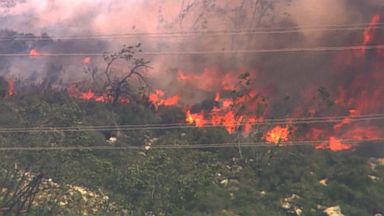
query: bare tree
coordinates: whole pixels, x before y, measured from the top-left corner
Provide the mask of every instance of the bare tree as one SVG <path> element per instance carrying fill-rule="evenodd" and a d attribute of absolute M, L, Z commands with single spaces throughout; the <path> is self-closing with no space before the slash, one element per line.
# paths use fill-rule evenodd
<path fill-rule="evenodd" d="M 253 30 L 259 27 L 271 25 L 277 17 L 287 15 L 276 10 L 275 10 L 278 3 L 289 3 L 293 0 L 243 0 L 235 2 L 231 1 L 201 0 L 197 0 L 187 1 L 183 0 L 181 3 L 181 8 L 176 18 L 166 19 L 166 16 L 162 12 L 162 7 L 159 11 L 159 22 L 162 27 L 171 28 L 179 28 L 179 30 L 183 30 L 185 28 L 196 30 L 204 30 L 211 26 L 226 26 L 227 30 Z M 220 23 L 209 23 L 212 22 L 222 22 Z M 216 25 L 218 24 L 226 24 L 224 25 Z M 185 26 L 186 23 L 189 26 Z"/>
<path fill-rule="evenodd" d="M 31 208 L 33 202 L 37 193 L 39 192 L 40 188 L 39 188 L 45 175 L 41 173 L 33 176 L 28 170 L 22 171 L 16 168 L 8 170 L 3 169 L 1 178 L 0 187 L 1 191 L 0 196 L 0 213 L 3 215 L 19 215 L 28 212 Z"/>
<path fill-rule="evenodd" d="M 176 17 L 167 19 L 161 8 L 159 11 L 159 21 L 160 27 L 179 31 L 217 31 L 215 30 L 232 32 L 245 31 L 254 31 L 258 28 L 262 28 L 270 26 L 274 24 L 278 18 L 283 18 L 289 16 L 283 11 L 276 9 L 278 4 L 290 4 L 292 0 L 243 0 L 237 1 L 197 0 L 183 0 L 181 3 L 181 9 Z M 235 34 L 229 34 L 228 38 L 230 49 L 240 48 L 238 46 L 248 47 L 254 43 L 255 39 L 254 35 L 249 35 L 244 38 L 244 34 L 241 39 Z"/>
<path fill-rule="evenodd" d="M 117 104 L 122 96 L 124 95 L 128 96 L 132 98 L 133 95 L 130 91 L 130 79 L 136 78 L 140 85 L 141 85 L 140 89 L 143 89 L 149 86 L 147 81 L 144 75 L 145 70 L 151 68 L 149 65 L 150 61 L 136 56 L 143 51 L 140 49 L 141 45 L 139 42 L 136 46 L 124 46 L 120 51 L 113 53 L 104 53 L 104 59 L 107 64 L 104 71 L 105 79 L 105 83 L 103 89 L 108 92 L 112 99 L 112 104 Z M 128 63 L 128 71 L 123 73 L 121 71 L 120 73 L 114 70 L 113 66 L 118 60 L 122 60 Z"/>

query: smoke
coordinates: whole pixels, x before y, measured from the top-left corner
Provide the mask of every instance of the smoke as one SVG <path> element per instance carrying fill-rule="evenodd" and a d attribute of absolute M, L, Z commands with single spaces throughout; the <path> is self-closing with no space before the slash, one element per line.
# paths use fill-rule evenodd
<path fill-rule="evenodd" d="M 383 2 L 376 0 L 237 0 L 232 1 L 206 0 L 179 1 L 169 0 L 156 1 L 142 0 L 81 0 L 75 1 L 53 0 L 13 0 L 0 2 L 0 24 L 4 30 L 0 32 L 0 38 L 14 39 L 0 42 L 0 53 L 29 53 L 32 49 L 42 53 L 98 53 L 119 50 L 123 44 L 134 45 L 141 41 L 144 52 L 172 52 L 181 54 L 142 56 L 152 61 L 152 69 L 146 74 L 151 80 L 153 88 L 159 88 L 154 98 L 164 104 L 191 105 L 187 113 L 192 123 L 196 117 L 203 126 L 208 111 L 228 111 L 225 116 L 216 116 L 211 112 L 212 121 L 239 124 L 246 119 L 248 127 L 260 117 L 272 118 L 335 115 L 355 115 L 382 112 L 383 108 L 380 103 L 384 98 L 382 83 L 384 79 L 382 73 L 384 54 L 381 50 L 360 50 L 337 52 L 308 52 L 236 53 L 236 50 L 301 48 L 382 44 L 382 31 L 371 27 L 382 20 Z M 0 58 L 0 75 L 9 78 L 22 78 L 31 84 L 40 83 L 50 86 L 75 83 L 91 78 L 89 69 L 105 68 L 104 59 L 90 56 L 50 57 L 33 56 L 28 58 Z M 333 149 L 350 149 L 339 140 L 350 138 L 357 140 L 380 137 L 383 125 L 366 123 L 352 124 L 347 117 L 337 125 L 323 126 L 304 126 L 302 139 L 321 140 L 325 136 L 337 146 Z M 87 38 L 87 35 L 110 35 L 131 33 L 145 33 L 136 37 L 116 38 L 108 40 Z M 330 27 L 355 24 L 366 24 L 370 21 L 373 25 L 362 25 L 361 29 L 350 31 L 344 30 L 330 31 Z M 281 34 L 262 34 L 270 27 L 296 29 L 299 31 Z M 60 40 L 57 36 L 86 35 L 82 40 Z M 214 54 L 183 55 L 184 52 L 195 52 L 214 51 L 219 52 Z M 184 31 L 185 35 L 175 34 L 156 36 L 152 33 Z M 244 115 L 237 119 L 233 110 L 236 105 Z M 127 72 L 122 60 L 114 70 Z M 193 34 L 198 31 L 203 32 L 221 31 L 221 34 L 203 33 Z M 36 35 L 47 39 L 42 41 L 33 40 Z M 249 34 L 239 34 L 243 31 L 260 32 Z M 27 40 L 16 40 L 26 36 L 32 38 Z M 240 100 L 232 100 L 235 93 Z M 377 19 L 370 19 L 378 13 Z M 228 127 L 233 133 L 234 127 Z"/>
<path fill-rule="evenodd" d="M 306 31 L 306 29 L 311 28 L 318 26 L 334 26 L 346 24 L 350 24 L 352 14 L 348 9 L 347 4 L 351 2 L 347 0 L 340 0 L 336 1 L 328 0 L 323 0 L 319 1 L 315 0 L 298 0 L 293 2 L 289 9 L 290 18 L 291 18 L 293 22 L 303 30 L 303 34 L 307 43 L 312 44 L 316 44 L 319 39 L 323 36 L 325 32 L 319 31 L 314 32 Z"/>
<path fill-rule="evenodd" d="M 25 42 L 22 49 L 16 49 L 17 45 L 2 49 L 3 52 L 26 52 L 35 47 L 44 52 L 60 53 L 65 52 L 98 52 L 118 50 L 123 44 L 135 44 L 141 41 L 144 45 L 144 51 L 164 52 L 207 51 L 228 51 L 240 49 L 259 49 L 322 46 L 340 46 L 351 34 L 344 32 L 306 31 L 307 27 L 349 24 L 354 23 L 365 23 L 382 2 L 375 0 L 341 0 L 337 1 L 327 0 L 282 0 L 260 1 L 275 3 L 273 9 L 264 11 L 265 16 L 260 16 L 252 1 L 231 1 L 231 5 L 223 1 L 181 1 L 165 0 L 156 2 L 145 0 L 86 0 L 70 1 L 48 0 L 20 0 L 18 1 L 3 1 L 7 4 L 0 9 L 0 24 L 3 28 L 18 32 L 39 35 L 46 33 L 51 36 L 80 35 L 109 35 L 127 33 L 177 31 L 237 31 L 269 26 L 275 27 L 298 26 L 302 32 L 278 35 L 253 34 L 249 35 L 190 35 L 186 37 L 144 37 L 110 40 L 52 41 L 48 43 Z M 178 68 L 191 73 L 198 73 L 207 68 L 213 68 L 224 73 L 245 68 L 254 73 L 257 78 L 255 84 L 260 89 L 273 87 L 279 94 L 299 95 L 302 89 L 315 82 L 320 85 L 329 79 L 329 62 L 333 54 L 291 54 L 245 54 L 153 56 L 145 56 L 152 61 L 153 69 L 149 75 L 156 80 L 155 84 L 163 88 L 172 84 L 170 91 L 176 92 L 185 87 L 177 85 L 176 72 Z M 21 59 L 5 60 L 7 67 L 3 66 L 1 73 L 13 76 L 45 76 L 52 72 L 46 70 L 53 65 L 63 65 L 61 78 L 68 81 L 82 77 L 83 66 L 80 58 Z M 92 63 L 103 63 L 102 59 L 92 59 Z M 34 78 L 39 81 L 44 78 Z M 360 42 L 358 38 L 353 40 Z"/>
<path fill-rule="evenodd" d="M 27 0 L 23 2 L 19 2 L 13 7 L 3 7 L 1 10 L 1 22 L 3 28 L 10 29 L 20 32 L 29 32 L 37 34 L 47 32 L 51 35 L 66 35 L 86 33 L 103 34 L 118 34 L 124 32 L 128 32 L 134 29 L 141 32 L 151 32 L 156 31 L 157 24 L 156 23 L 158 4 L 154 4 L 147 1 L 138 1 L 110 0 L 106 1 L 102 0 L 56 1 L 58 0 Z"/>

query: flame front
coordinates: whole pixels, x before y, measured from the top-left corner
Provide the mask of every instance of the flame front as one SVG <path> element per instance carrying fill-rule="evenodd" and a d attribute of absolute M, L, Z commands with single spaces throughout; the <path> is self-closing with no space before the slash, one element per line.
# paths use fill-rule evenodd
<path fill-rule="evenodd" d="M 295 135 L 290 133 L 296 132 L 296 125 L 277 126 L 266 132 L 263 137 L 267 142 L 275 144 L 282 142 L 288 141 L 290 136 L 294 136 L 304 141 L 319 141 L 315 147 L 319 149 L 328 149 L 332 151 L 342 151 L 352 149 L 360 142 L 373 139 L 379 139 L 383 134 L 382 130 L 377 126 L 367 126 L 363 123 L 354 121 L 355 116 L 372 113 L 380 113 L 382 105 L 379 103 L 384 100 L 384 87 L 382 84 L 384 81 L 384 76 L 382 72 L 384 55 L 384 52 L 380 50 L 374 50 L 367 53 L 365 48 L 362 53 L 361 50 L 341 52 L 335 59 L 336 67 L 335 72 L 340 73 L 335 75 L 336 80 L 344 80 L 345 76 L 349 76 L 349 82 L 341 82 L 335 94 L 333 113 L 336 115 L 344 115 L 345 112 L 349 113 L 345 118 L 335 123 L 330 127 L 311 125 L 309 130 L 303 135 Z M 220 125 L 224 126 L 228 133 L 232 134 L 240 128 L 248 135 L 252 130 L 253 124 L 263 121 L 265 113 L 261 115 L 254 112 L 264 103 L 259 97 L 264 93 L 251 89 L 244 94 L 238 95 L 234 98 L 230 97 L 221 97 L 222 93 L 228 93 L 228 91 L 235 91 L 236 85 L 235 76 L 231 73 L 217 73 L 216 71 L 205 69 L 202 73 L 190 75 L 180 70 L 177 78 L 186 85 L 193 85 L 198 89 L 206 91 L 217 91 L 214 98 L 215 106 L 211 109 L 193 113 L 189 109 L 186 114 L 186 122 L 201 127 L 208 124 L 216 126 Z M 380 42 L 379 32 L 376 27 L 381 20 L 381 16 L 377 15 L 372 17 L 371 24 L 364 30 L 362 45 L 367 46 Z M 299 117 L 305 114 L 316 116 L 319 112 L 315 106 L 309 106 L 306 113 L 296 111 L 291 113 L 291 117 Z M 295 110 L 302 110 L 299 105 Z M 217 77 L 223 77 L 223 79 L 217 79 Z M 353 74 L 344 74 L 352 72 L 353 70 Z"/>
<path fill-rule="evenodd" d="M 94 92 L 91 90 L 82 91 L 78 89 L 76 85 L 71 85 L 71 86 L 67 88 L 67 91 L 70 96 L 81 100 L 93 101 L 103 103 L 111 103 L 113 100 L 111 96 L 106 93 L 101 94 L 103 95 L 98 95 Z M 120 101 L 122 103 L 126 103 L 123 101 L 125 101 L 123 97 Z"/>
<path fill-rule="evenodd" d="M 315 144 L 317 149 L 328 149 L 332 151 L 341 151 L 353 149 L 359 142 L 372 139 L 378 139 L 383 136 L 382 126 L 373 124 L 369 122 L 357 122 L 353 120 L 360 115 L 382 112 L 382 101 L 384 101 L 384 77 L 383 73 L 384 63 L 384 52 L 379 49 L 364 49 L 353 51 L 349 50 L 336 53 L 332 63 L 332 81 L 338 82 L 333 87 L 330 83 L 331 93 L 328 97 L 333 105 L 327 112 L 323 112 L 313 100 L 315 85 L 303 90 L 299 103 L 295 105 L 285 113 L 281 115 L 287 118 L 304 117 L 310 119 L 314 117 L 321 117 L 325 113 L 331 113 L 330 116 L 346 116 L 346 117 L 330 124 L 307 124 L 305 129 L 300 132 L 300 127 L 287 121 L 266 131 L 262 127 L 257 130 L 264 135 L 251 134 L 255 124 L 263 123 L 265 119 L 273 119 L 276 114 L 274 110 L 269 107 L 271 103 L 268 99 L 274 97 L 273 89 L 258 87 L 249 81 L 258 79 L 256 71 L 252 71 L 246 75 L 244 68 L 237 71 L 221 71 L 215 67 L 205 69 L 200 72 L 192 72 L 181 69 L 177 72 L 177 83 L 182 89 L 179 94 L 173 95 L 166 91 L 158 89 L 148 95 L 148 100 L 157 108 L 161 106 L 176 106 L 185 111 L 185 122 L 199 128 L 207 126 L 223 127 L 230 134 L 241 132 L 247 136 L 273 144 L 277 144 L 291 140 L 319 142 Z M 363 33 L 361 45 L 366 46 L 383 43 L 381 33 L 377 26 L 383 18 L 379 15 L 372 17 L 371 21 Z M 97 94 L 91 90 L 81 91 L 76 87 L 70 87 L 67 92 L 73 97 L 83 100 L 88 100 L 105 103 L 109 103 L 113 100 L 110 95 L 106 93 Z M 209 98 L 193 100 L 185 97 L 185 89 L 193 91 L 190 95 L 209 96 Z M 42 55 L 34 48 L 30 53 L 31 58 Z M 85 57 L 82 61 L 85 66 L 91 63 L 91 57 Z M 122 99 L 121 103 L 128 103 L 127 99 Z M 348 76 L 348 83 L 344 80 Z M 286 108 L 284 103 L 281 108 Z"/>
<path fill-rule="evenodd" d="M 247 112 L 241 112 L 240 108 L 246 103 L 251 104 L 251 97 L 246 96 L 235 98 L 221 98 L 220 92 L 216 92 L 214 99 L 215 106 L 210 110 L 205 111 L 201 111 L 198 113 L 193 113 L 187 108 L 186 115 L 186 122 L 189 124 L 194 124 L 198 127 L 203 127 L 206 125 L 219 126 L 223 126 L 229 134 L 235 133 L 238 129 L 242 129 L 243 134 L 247 135 L 251 132 L 252 126 L 255 123 L 261 120 L 261 118 L 259 118 L 254 114 Z"/>
<path fill-rule="evenodd" d="M 159 89 L 158 88 L 155 92 L 149 95 L 149 99 L 151 103 L 158 107 L 159 106 L 173 106 L 177 105 L 180 99 L 180 97 L 178 96 L 173 96 L 168 98 L 164 98 L 165 92 Z"/>
<path fill-rule="evenodd" d="M 192 124 L 193 124 L 197 127 L 203 127 L 205 126 L 207 122 L 205 118 L 203 113 L 199 113 L 191 114 L 192 113 L 188 110 L 186 113 L 186 119 L 185 119 L 187 123 Z"/>

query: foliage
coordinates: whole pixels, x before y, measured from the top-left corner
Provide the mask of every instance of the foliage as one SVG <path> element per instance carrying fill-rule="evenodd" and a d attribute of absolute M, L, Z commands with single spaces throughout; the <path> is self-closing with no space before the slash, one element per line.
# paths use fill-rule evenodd
<path fill-rule="evenodd" d="M 204 129 L 189 129 L 127 131 L 120 129 L 116 146 L 135 146 L 143 148 L 136 150 L 110 150 L 39 151 L 35 152 L 21 151 L 0 152 L 2 171 L 12 171 L 16 163 L 19 170 L 28 170 L 33 177 L 43 173 L 43 183 L 50 179 L 64 191 L 71 187 L 76 186 L 99 196 L 107 196 L 109 200 L 91 208 L 96 208 L 94 215 L 215 215 L 220 216 L 255 215 L 294 215 L 301 211 L 303 215 L 323 215 L 324 208 L 339 205 L 344 215 L 372 215 L 383 212 L 384 194 L 384 168 L 378 162 L 371 166 L 367 159 L 373 155 L 352 151 L 339 153 L 316 150 L 310 147 L 250 148 L 242 147 L 242 158 L 237 148 L 219 149 L 162 149 L 150 148 L 146 150 L 144 146 L 150 143 L 152 148 L 158 145 L 175 145 L 221 143 L 236 142 L 240 137 L 227 134 L 225 130 L 216 128 Z M 176 109 L 160 108 L 156 113 L 152 108 L 141 104 L 116 106 L 91 102 L 77 101 L 68 97 L 63 93 L 58 93 L 54 96 L 19 95 L 0 101 L 0 124 L 4 126 L 8 123 L 18 127 L 70 126 L 153 123 L 169 123 L 184 119 L 181 111 Z M 19 146 L 84 146 L 107 145 L 102 131 L 82 131 L 26 132 L 14 134 L 0 133 L 0 147 Z M 89 204 L 77 205 L 75 200 L 65 208 L 59 208 L 58 202 L 34 198 L 38 205 L 32 205 L 27 215 L 81 215 L 84 207 Z M 18 182 L 16 177 L 10 178 L 2 172 L 0 182 Z M 58 192 L 57 188 L 46 188 L 44 197 L 52 196 Z M 246 143 L 250 138 L 244 137 L 239 140 Z M 60 214 L 51 212 L 60 209 Z M 1 191 L 7 187 L 3 183 Z M 0 198 L 5 195 L 0 192 Z"/>

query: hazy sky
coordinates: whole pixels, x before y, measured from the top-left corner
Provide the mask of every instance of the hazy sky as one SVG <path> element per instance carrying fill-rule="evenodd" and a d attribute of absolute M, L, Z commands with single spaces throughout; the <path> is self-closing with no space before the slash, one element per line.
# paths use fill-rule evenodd
<path fill-rule="evenodd" d="M 119 33 L 132 31 L 134 25 L 136 31 L 152 31 L 156 30 L 159 5 L 155 1 L 151 4 L 146 1 L 132 0 L 26 0 L 26 2 L 17 4 L 14 8 L 1 8 L 1 24 L 2 28 L 8 28 L 19 31 L 26 32 L 32 32 L 36 33 L 47 32 L 51 34 L 67 34 L 91 32 L 105 33 L 106 34 Z"/>
<path fill-rule="evenodd" d="M 69 34 L 97 32 L 97 33 L 110 34 L 129 32 L 151 32 L 158 31 L 159 9 L 166 19 L 171 20 L 175 18 L 180 10 L 183 0 L 12 0 L 20 2 L 14 8 L 4 8 L 0 9 L 0 24 L 1 28 L 9 28 L 17 31 L 38 33 L 45 32 L 62 35 Z M 349 0 L 294 0 L 292 5 L 287 8 L 283 8 L 284 12 L 288 12 L 293 20 L 299 25 L 333 24 L 348 23 L 350 16 L 356 16 L 348 6 L 350 2 Z M 230 0 L 230 5 L 234 5 L 240 0 Z M 365 2 L 371 2 L 380 3 L 378 0 L 368 0 Z M 228 1 L 216 1 L 223 4 Z"/>

